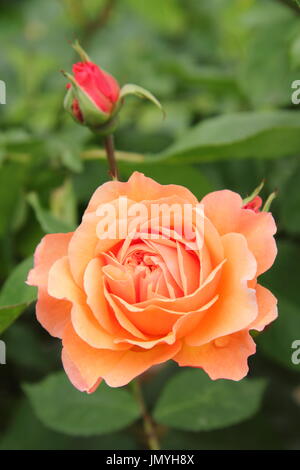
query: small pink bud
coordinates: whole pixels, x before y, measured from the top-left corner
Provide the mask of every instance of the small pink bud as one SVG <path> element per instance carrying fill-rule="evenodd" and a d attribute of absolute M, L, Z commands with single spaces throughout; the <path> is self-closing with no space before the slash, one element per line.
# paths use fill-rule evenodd
<path fill-rule="evenodd" d="M 248 209 L 252 210 L 257 213 L 259 212 L 262 205 L 262 200 L 260 196 L 255 196 L 252 200 L 243 206 L 244 209 Z"/>
<path fill-rule="evenodd" d="M 74 77 L 79 86 L 80 86 L 94 103 L 94 104 L 104 112 L 110 114 L 119 98 L 120 90 L 118 83 L 111 75 L 105 72 L 92 62 L 79 62 L 73 65 L 73 71 Z"/>

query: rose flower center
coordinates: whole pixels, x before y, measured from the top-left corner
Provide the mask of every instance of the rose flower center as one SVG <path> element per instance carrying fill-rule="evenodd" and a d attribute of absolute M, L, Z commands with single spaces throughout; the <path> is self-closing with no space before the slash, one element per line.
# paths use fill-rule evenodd
<path fill-rule="evenodd" d="M 178 256 L 179 256 L 177 244 L 171 244 L 149 240 L 134 240 L 128 246 L 123 243 L 116 249 L 108 254 L 104 255 L 106 264 L 103 268 L 107 287 L 110 293 L 115 295 L 132 304 L 142 302 L 154 298 L 169 298 L 174 299 L 186 295 L 189 282 L 187 273 L 179 269 Z M 199 259 L 191 253 L 189 253 L 190 261 L 195 267 L 194 272 L 199 273 Z"/>

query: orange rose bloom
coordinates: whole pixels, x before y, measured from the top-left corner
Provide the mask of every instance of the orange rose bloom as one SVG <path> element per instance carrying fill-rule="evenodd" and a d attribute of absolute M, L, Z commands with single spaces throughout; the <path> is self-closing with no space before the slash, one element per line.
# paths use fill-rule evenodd
<path fill-rule="evenodd" d="M 195 216 L 199 203 L 194 195 L 186 188 L 174 185 L 163 186 L 136 171 L 127 182 L 107 182 L 97 189 L 91 199 L 79 227 L 72 233 L 46 235 L 36 249 L 34 268 L 29 272 L 28 284 L 38 286 L 38 299 L 36 310 L 38 319 L 51 335 L 62 338 L 62 358 L 65 370 L 74 386 L 83 391 L 93 392 L 103 378 L 112 387 L 123 386 L 152 366 L 173 359 L 181 366 L 202 367 L 212 379 L 222 378 L 236 380 L 242 379 L 248 372 L 247 357 L 255 352 L 255 344 L 249 332 L 253 329 L 260 331 L 277 316 L 276 298 L 268 290 L 257 283 L 257 277 L 272 266 L 277 252 L 274 237 L 276 227 L 271 214 L 244 208 L 241 197 L 236 193 L 226 190 L 209 193 L 201 202 L 204 212 L 199 217 Z M 108 203 L 116 210 L 117 222 L 124 222 L 126 216 L 119 207 L 120 197 L 127 198 L 128 208 L 135 208 L 139 202 L 148 209 L 154 204 L 176 205 L 177 209 L 188 206 L 193 208 L 191 219 L 197 242 L 191 247 L 190 239 L 180 231 L 174 213 L 169 220 L 169 226 L 164 225 L 164 217 L 151 218 L 156 237 L 149 237 L 149 219 L 141 218 L 136 224 L 138 217 L 133 210 L 129 218 L 132 231 L 125 236 L 103 237 L 103 209 Z M 112 228 L 116 221 L 107 217 L 107 227 Z"/>

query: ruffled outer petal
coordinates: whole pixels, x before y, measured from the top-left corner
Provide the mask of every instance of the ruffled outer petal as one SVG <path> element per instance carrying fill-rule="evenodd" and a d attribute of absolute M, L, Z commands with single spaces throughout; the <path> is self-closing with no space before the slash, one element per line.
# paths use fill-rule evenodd
<path fill-rule="evenodd" d="M 248 372 L 248 367 L 247 360 L 249 356 L 255 353 L 256 346 L 248 331 L 242 331 L 226 336 L 198 347 L 189 346 L 185 343 L 181 350 L 173 359 L 181 366 L 202 367 L 212 380 L 220 379 L 229 379 L 237 381 L 245 377 Z"/>
<path fill-rule="evenodd" d="M 246 239 L 241 234 L 231 233 L 222 237 L 224 247 L 226 262 L 223 267 L 218 289 L 219 299 L 207 313 L 193 333 L 187 336 L 186 340 L 189 345 L 194 346 L 199 346 L 207 343 L 216 338 L 230 334 L 245 328 L 249 325 L 256 319 L 258 312 L 255 290 L 248 287 L 248 281 L 254 278 L 256 271 L 256 262 L 254 257 L 248 248 Z"/>
<path fill-rule="evenodd" d="M 59 300 L 52 297 L 48 295 L 47 291 L 43 288 L 39 288 L 38 300 L 36 304 L 36 314 L 38 320 L 41 324 L 52 336 L 56 337 L 61 338 L 66 324 L 70 318 L 71 307 L 71 303 L 65 300 Z"/>
<path fill-rule="evenodd" d="M 258 331 L 262 331 L 267 325 L 276 319 L 278 315 L 277 302 L 276 298 L 269 290 L 262 286 L 258 284 L 256 287 L 256 294 L 258 306 L 258 316 L 250 326 L 250 329 L 254 329 Z"/>
<path fill-rule="evenodd" d="M 62 354 L 62 360 L 63 366 L 68 377 L 73 386 L 80 391 L 89 393 L 93 393 L 97 388 L 101 382 L 101 379 L 98 379 L 93 386 L 89 387 L 73 362 L 72 362 L 65 349 L 63 347 Z"/>
<path fill-rule="evenodd" d="M 44 237 L 36 249 L 34 257 L 34 267 L 29 273 L 27 281 L 28 284 L 38 286 L 38 300 L 36 306 L 36 311 L 37 319 L 41 324 L 52 336 L 61 338 L 64 328 L 70 317 L 71 306 L 70 302 L 63 300 L 58 300 L 50 296 L 47 289 L 48 283 L 49 272 L 52 266 L 57 260 L 66 255 L 69 242 L 72 236 L 72 232 L 65 234 L 49 234 Z"/>
<path fill-rule="evenodd" d="M 73 233 L 68 233 L 64 234 L 51 234 L 45 235 L 35 250 L 34 259 L 34 268 L 29 272 L 27 282 L 30 285 L 41 287 L 46 287 L 48 282 L 48 274 L 51 267 L 55 261 L 67 254 L 68 246 Z"/>
<path fill-rule="evenodd" d="M 257 276 L 269 269 L 272 265 L 276 257 L 277 251 L 276 244 L 273 236 L 276 232 L 276 225 L 271 214 L 266 212 L 259 212 L 257 213 L 250 209 L 244 209 L 241 197 L 236 193 L 226 190 L 211 193 L 206 196 L 201 201 L 204 206 L 204 213 L 214 225 L 220 234 L 224 234 L 232 232 L 242 233 L 246 238 L 250 249 L 256 258 L 257 264 Z"/>
<path fill-rule="evenodd" d="M 268 270 L 273 264 L 277 254 L 277 249 L 274 235 L 276 232 L 276 225 L 273 217 L 270 213 L 264 212 L 256 213 L 252 210 L 242 210 L 240 219 L 237 227 L 237 231 L 243 234 L 246 238 L 250 249 L 257 261 L 257 276 L 258 276 Z"/>
<path fill-rule="evenodd" d="M 228 190 L 223 190 L 210 193 L 203 198 L 201 202 L 204 206 L 204 214 L 213 224 L 220 235 L 236 231 L 236 228 L 239 221 L 241 208 L 242 208 L 242 199 L 239 194 Z"/>
<path fill-rule="evenodd" d="M 165 344 L 160 344 L 149 350 L 142 350 L 139 348 L 133 348 L 127 351 L 114 351 L 93 348 L 79 338 L 70 324 L 66 326 L 63 337 L 63 345 L 68 356 L 82 377 L 88 389 L 94 387 L 99 378 L 103 378 L 110 387 L 120 387 L 125 385 L 152 366 L 166 361 L 174 356 L 180 350 L 180 342 L 171 345 Z M 75 382 L 72 370 L 67 371 L 70 376 L 70 380 Z"/>
<path fill-rule="evenodd" d="M 139 172 L 134 172 L 126 183 L 118 182 L 108 182 L 99 187 L 94 193 L 90 201 L 86 213 L 95 212 L 99 206 L 99 205 L 116 199 L 120 196 L 127 196 L 127 198 L 137 202 L 144 201 L 153 201 L 169 197 L 173 197 L 176 195 L 182 198 L 186 203 L 197 204 L 198 202 L 197 198 L 185 187 L 177 185 L 161 185 L 152 179 Z"/>

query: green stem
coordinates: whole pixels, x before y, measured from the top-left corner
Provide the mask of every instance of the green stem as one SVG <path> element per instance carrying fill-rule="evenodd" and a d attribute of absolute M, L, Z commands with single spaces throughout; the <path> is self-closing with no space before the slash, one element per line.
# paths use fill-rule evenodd
<path fill-rule="evenodd" d="M 137 377 L 132 383 L 134 393 L 142 414 L 144 429 L 145 435 L 147 439 L 148 445 L 150 450 L 160 450 L 160 446 L 159 443 L 154 424 L 151 417 L 148 412 L 143 395 L 141 385 L 139 380 Z"/>
<path fill-rule="evenodd" d="M 114 139 L 112 133 L 104 138 L 104 141 L 107 158 L 109 167 L 109 171 L 111 176 L 113 180 L 117 181 L 119 178 L 118 170 L 115 155 L 114 143 Z"/>

